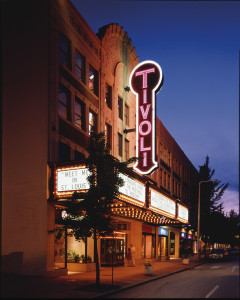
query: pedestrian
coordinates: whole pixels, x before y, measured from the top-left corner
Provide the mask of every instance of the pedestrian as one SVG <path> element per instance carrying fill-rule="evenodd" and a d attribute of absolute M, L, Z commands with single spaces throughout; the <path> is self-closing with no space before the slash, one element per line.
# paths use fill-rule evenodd
<path fill-rule="evenodd" d="M 131 249 L 129 248 L 128 247 L 127 256 L 128 266 L 131 267 L 133 266 L 132 257 Z"/>
<path fill-rule="evenodd" d="M 136 253 L 135 247 L 131 244 L 130 244 L 132 256 L 132 263 L 134 267 L 136 266 L 135 263 L 135 251 Z"/>

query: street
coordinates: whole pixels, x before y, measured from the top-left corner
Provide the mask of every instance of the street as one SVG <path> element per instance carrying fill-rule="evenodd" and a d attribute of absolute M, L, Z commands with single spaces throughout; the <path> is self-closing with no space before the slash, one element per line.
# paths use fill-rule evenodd
<path fill-rule="evenodd" d="M 199 266 L 191 270 L 184 271 L 184 272 L 150 282 L 137 287 L 128 289 L 114 295 L 108 296 L 111 298 L 239 298 L 239 258 L 235 256 L 233 257 L 228 257 L 226 261 L 216 262 L 210 262 Z"/>

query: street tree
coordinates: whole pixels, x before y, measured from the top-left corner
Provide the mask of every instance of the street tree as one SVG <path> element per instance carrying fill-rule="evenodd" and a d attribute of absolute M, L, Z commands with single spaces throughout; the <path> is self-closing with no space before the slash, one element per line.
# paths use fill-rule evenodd
<path fill-rule="evenodd" d="M 199 181 L 209 181 L 200 185 L 201 189 L 200 196 L 200 220 L 201 224 L 200 225 L 202 236 L 203 241 L 206 242 L 212 241 L 219 236 L 221 230 L 219 225 L 214 232 L 212 229 L 215 228 L 216 221 L 218 225 L 220 220 L 224 219 L 223 205 L 220 201 L 224 193 L 228 187 L 229 183 L 223 184 L 220 180 L 214 181 L 210 181 L 208 180 L 212 180 L 215 173 L 215 169 L 210 168 L 209 163 L 209 156 L 207 156 L 204 165 L 200 166 L 199 175 Z M 222 225 L 225 222 L 221 222 Z"/>
<path fill-rule="evenodd" d="M 112 233 L 114 229 L 111 214 L 111 205 L 117 197 L 119 193 L 119 188 L 124 184 L 123 180 L 119 175 L 124 172 L 129 164 L 136 160 L 136 158 L 132 158 L 126 161 L 121 162 L 110 154 L 110 148 L 106 141 L 104 132 L 98 133 L 91 132 L 87 149 L 88 153 L 88 157 L 82 161 L 86 166 L 88 168 L 89 174 L 87 179 L 89 183 L 89 188 L 87 192 L 75 192 L 71 198 L 68 201 L 66 209 L 67 215 L 65 219 L 65 223 L 68 229 L 71 229 L 68 234 L 75 237 L 76 240 L 80 240 L 87 237 L 93 237 L 94 243 L 94 261 L 96 264 L 96 285 L 100 285 L 100 274 L 99 259 L 97 247 L 97 239 L 102 236 Z"/>

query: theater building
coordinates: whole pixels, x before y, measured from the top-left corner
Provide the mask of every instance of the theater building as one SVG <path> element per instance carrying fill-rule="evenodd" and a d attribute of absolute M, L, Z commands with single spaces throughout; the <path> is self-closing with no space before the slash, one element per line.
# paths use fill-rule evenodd
<path fill-rule="evenodd" d="M 73 190 L 87 189 L 86 170 L 80 162 L 87 154 L 86 150 L 89 134 L 92 129 L 98 132 L 105 131 L 107 140 L 111 146 L 111 154 L 120 160 L 125 160 L 136 155 L 136 102 L 136 98 L 129 88 L 129 78 L 132 71 L 139 61 L 136 51 L 126 31 L 119 24 L 109 24 L 99 29 L 95 34 L 86 22 L 69 0 L 43 0 L 27 1 L 5 1 L 2 6 L 3 25 L 2 30 L 3 43 L 2 144 L 2 200 L 1 205 L 2 219 L 1 250 L 3 271 L 19 274 L 40 275 L 61 273 L 68 269 L 73 271 L 73 265 L 65 259 L 67 253 L 87 254 L 93 262 L 93 242 L 91 238 L 77 243 L 72 237 L 63 236 L 59 239 L 54 231 L 57 226 L 61 226 L 64 215 L 65 200 L 70 196 Z M 158 118 L 156 118 L 156 157 L 159 167 L 150 175 L 142 175 L 130 169 L 124 177 L 125 185 L 121 188 L 119 197 L 111 207 L 116 230 L 113 235 L 99 239 L 98 246 L 101 266 L 122 265 L 126 263 L 126 250 L 131 243 L 136 249 L 136 263 L 140 264 L 146 260 L 162 260 L 179 258 L 183 239 L 193 240 L 189 244 L 194 245 L 194 232 L 189 225 L 194 224 L 194 209 L 197 199 L 198 173 L 177 143 Z M 74 189 L 68 186 L 69 182 L 76 184 Z"/>

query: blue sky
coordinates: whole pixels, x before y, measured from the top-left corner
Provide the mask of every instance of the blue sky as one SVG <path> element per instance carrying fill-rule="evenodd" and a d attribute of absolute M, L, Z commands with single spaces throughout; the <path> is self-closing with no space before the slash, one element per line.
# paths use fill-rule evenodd
<path fill-rule="evenodd" d="M 216 170 L 214 178 L 230 185 L 222 199 L 225 213 L 233 209 L 239 213 L 239 61 L 240 39 L 240 2 L 236 1 L 158 1 L 116 0 L 71 0 L 74 5 L 96 34 L 99 28 L 109 23 L 117 23 L 124 28 L 136 49 L 140 62 L 149 59 L 156 61 L 162 68 L 164 76 L 164 83 L 161 90 L 157 96 L 157 115 L 196 168 L 204 164 L 206 156 L 210 156 L 210 167 Z"/>

